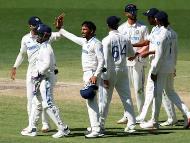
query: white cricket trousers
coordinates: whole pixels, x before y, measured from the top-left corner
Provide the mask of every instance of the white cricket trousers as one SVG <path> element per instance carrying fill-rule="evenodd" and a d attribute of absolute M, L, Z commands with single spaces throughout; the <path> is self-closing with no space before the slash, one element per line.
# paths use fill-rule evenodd
<path fill-rule="evenodd" d="M 37 123 L 40 117 L 40 115 L 42 112 L 43 109 L 45 113 L 46 112 L 56 125 L 59 130 L 63 130 L 66 126 L 62 121 L 60 117 L 59 110 L 54 103 L 54 101 L 52 97 L 53 91 L 53 86 L 54 86 L 51 80 L 50 79 L 52 78 L 46 78 L 41 81 L 38 95 L 35 96 L 37 101 L 42 104 L 39 104 L 33 108 L 32 107 L 31 114 L 31 123 L 30 128 L 36 128 Z M 50 75 L 53 76 L 55 76 L 54 73 Z"/>
<path fill-rule="evenodd" d="M 139 114 L 142 110 L 142 109 L 144 102 L 144 82 L 145 76 L 144 65 L 140 63 L 137 63 L 133 66 L 128 66 L 128 72 L 130 84 L 131 82 L 134 88 L 134 90 L 136 101 L 138 112 Z"/>
<path fill-rule="evenodd" d="M 149 107 L 152 102 L 152 119 L 150 120 L 156 120 L 154 119 L 155 109 L 155 100 L 154 96 L 155 92 L 155 85 L 150 76 L 151 76 L 151 70 L 149 70 L 149 71 L 146 87 L 146 92 L 145 101 L 141 112 L 139 116 L 140 119 L 144 120 L 147 114 L 148 110 Z M 163 90 L 162 93 L 162 98 L 163 96 L 162 102 L 164 106 L 164 108 L 168 116 L 168 118 L 175 120 L 176 118 L 175 110 L 173 105 L 168 97 L 165 92 L 165 90 Z"/>
<path fill-rule="evenodd" d="M 40 103 L 36 100 L 37 99 L 32 97 L 34 97 L 33 94 L 32 88 L 33 84 L 32 86 L 31 75 L 31 70 L 29 66 L 28 68 L 26 78 L 26 84 L 27 100 L 27 109 L 28 117 L 28 121 L 30 121 L 30 117 L 32 106 L 39 106 L 38 104 L 42 104 Z M 42 125 L 47 125 L 49 124 L 48 117 L 46 112 L 42 111 Z M 56 78 L 52 79 L 52 80 L 56 80 L 54 79 Z M 36 107 L 32 107 L 34 108 Z"/>
<path fill-rule="evenodd" d="M 174 87 L 174 77 L 173 73 L 159 73 L 157 76 L 156 88 L 155 93 L 157 94 L 153 97 L 155 97 L 155 111 L 154 118 L 156 123 L 158 120 L 160 110 L 162 95 L 161 97 L 163 89 L 165 89 L 166 94 L 167 94 L 169 99 L 173 102 L 175 106 L 176 105 L 178 109 L 182 112 L 183 115 L 186 115 L 189 119 L 190 115 L 189 110 L 187 106 L 183 103 L 177 93 L 175 92 Z"/>
<path fill-rule="evenodd" d="M 113 91 L 114 87 L 118 93 L 123 105 L 124 109 L 124 116 L 127 117 L 128 121 L 127 127 L 128 126 L 133 125 L 136 123 L 135 116 L 131 95 L 129 84 L 128 74 L 127 67 L 123 69 L 115 69 L 115 71 L 111 71 L 110 75 L 111 75 L 110 79 L 109 80 L 109 88 L 102 87 L 104 86 L 102 85 L 100 86 L 99 97 L 100 122 L 103 126 L 105 123 L 105 121 L 107 117 L 110 103 L 112 98 Z"/>
<path fill-rule="evenodd" d="M 94 131 L 99 132 L 100 130 L 99 115 L 99 110 L 97 100 L 97 93 L 96 96 L 92 99 L 87 99 L 86 102 L 87 107 L 88 111 L 89 118 L 90 122 L 90 127 L 91 125 L 92 131 Z M 84 84 L 88 84 L 90 82 L 89 80 L 93 75 L 94 74 L 93 70 L 88 70 L 90 71 L 84 71 L 83 76 L 83 78 Z M 99 87 L 99 79 L 97 82 L 97 86 Z"/>

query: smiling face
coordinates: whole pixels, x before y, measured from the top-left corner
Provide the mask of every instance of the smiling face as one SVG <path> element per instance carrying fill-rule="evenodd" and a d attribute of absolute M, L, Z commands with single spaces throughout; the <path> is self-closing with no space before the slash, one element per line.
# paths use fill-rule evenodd
<path fill-rule="evenodd" d="M 87 39 L 87 40 L 94 36 L 94 31 L 89 29 L 86 25 L 83 25 L 81 29 L 81 31 L 82 37 Z"/>

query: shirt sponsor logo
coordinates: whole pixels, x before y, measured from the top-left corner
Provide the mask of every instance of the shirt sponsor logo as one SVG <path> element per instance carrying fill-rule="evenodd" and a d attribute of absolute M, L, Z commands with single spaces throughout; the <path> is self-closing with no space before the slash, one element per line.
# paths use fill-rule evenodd
<path fill-rule="evenodd" d="M 140 40 L 140 37 L 130 37 L 130 40 Z"/>

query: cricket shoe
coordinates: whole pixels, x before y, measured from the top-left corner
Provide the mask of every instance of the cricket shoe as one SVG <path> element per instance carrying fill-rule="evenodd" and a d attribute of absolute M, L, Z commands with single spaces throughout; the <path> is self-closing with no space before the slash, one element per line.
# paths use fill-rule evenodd
<path fill-rule="evenodd" d="M 100 133 L 105 133 L 105 129 L 104 126 L 101 126 L 100 129 Z M 87 134 L 91 132 L 92 132 L 92 127 L 88 127 L 87 130 Z"/>
<path fill-rule="evenodd" d="M 69 129 L 67 125 L 66 128 L 63 130 L 58 130 L 58 132 L 51 136 L 54 138 L 60 138 L 64 136 L 68 136 L 70 134 L 70 130 Z"/>
<path fill-rule="evenodd" d="M 30 128 L 26 129 L 25 127 L 25 129 L 21 131 L 21 135 L 25 136 L 29 136 L 33 137 L 37 135 L 37 131 L 36 128 L 28 129 Z"/>
<path fill-rule="evenodd" d="M 128 123 L 128 119 L 124 116 L 119 120 L 118 119 L 117 124 L 127 124 Z"/>
<path fill-rule="evenodd" d="M 144 118 L 143 120 L 140 116 L 137 116 L 136 119 L 136 124 L 139 124 L 144 122 Z"/>
<path fill-rule="evenodd" d="M 178 120 L 177 119 L 173 120 L 174 119 L 168 119 L 168 120 L 160 124 L 160 126 L 164 127 L 165 126 L 173 126 L 177 124 Z"/>
<path fill-rule="evenodd" d="M 88 134 L 84 136 L 87 138 L 96 138 L 104 136 L 104 134 L 99 132 L 93 131 L 92 131 Z"/>
<path fill-rule="evenodd" d="M 148 122 L 144 122 L 140 124 L 140 127 L 144 129 L 158 129 L 159 127 L 158 123 L 157 123 L 153 121 L 149 120 Z"/>
<path fill-rule="evenodd" d="M 46 133 L 50 130 L 50 126 L 47 124 L 43 124 L 41 131 L 44 133 Z"/>
<path fill-rule="evenodd" d="M 131 126 L 127 126 L 124 130 L 124 132 L 128 133 L 132 133 L 136 131 L 135 129 L 135 125 L 129 125 Z"/>
<path fill-rule="evenodd" d="M 184 118 L 184 128 L 186 129 L 190 128 L 190 117 L 188 118 L 187 116 L 183 116 Z"/>

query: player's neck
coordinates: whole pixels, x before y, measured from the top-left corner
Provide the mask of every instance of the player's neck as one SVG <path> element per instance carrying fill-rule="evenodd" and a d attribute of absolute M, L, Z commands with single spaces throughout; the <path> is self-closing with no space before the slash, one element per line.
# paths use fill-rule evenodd
<path fill-rule="evenodd" d="M 92 36 L 87 36 L 86 38 L 88 42 L 92 37 L 96 36 L 94 35 L 90 35 Z"/>

